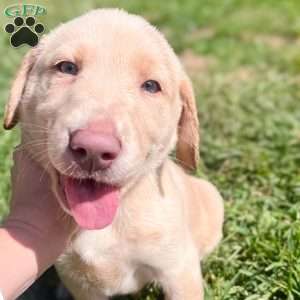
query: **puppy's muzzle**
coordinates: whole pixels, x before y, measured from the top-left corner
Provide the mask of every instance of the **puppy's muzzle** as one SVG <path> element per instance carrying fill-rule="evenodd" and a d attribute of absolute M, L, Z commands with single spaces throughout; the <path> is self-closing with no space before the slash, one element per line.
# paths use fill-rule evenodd
<path fill-rule="evenodd" d="M 69 147 L 69 152 L 72 157 L 72 160 L 76 162 L 82 169 L 91 173 L 101 170 L 108 169 L 117 158 L 119 156 L 121 149 L 121 143 L 119 138 L 117 137 L 115 128 L 111 122 L 101 122 L 101 124 L 97 123 L 90 124 L 87 128 L 76 130 L 70 134 Z"/>

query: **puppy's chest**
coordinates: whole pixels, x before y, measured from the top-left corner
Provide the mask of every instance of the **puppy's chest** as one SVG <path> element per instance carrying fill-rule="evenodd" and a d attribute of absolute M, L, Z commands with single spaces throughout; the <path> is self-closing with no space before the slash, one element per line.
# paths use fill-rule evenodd
<path fill-rule="evenodd" d="M 72 281 L 72 286 L 86 286 L 88 290 L 94 290 L 96 295 L 101 294 L 108 296 L 116 294 L 123 294 L 135 292 L 148 282 L 153 280 L 160 276 L 159 270 L 164 269 L 168 270 L 176 263 L 178 255 L 178 248 L 173 246 L 181 243 L 178 242 L 182 235 L 181 231 L 183 227 L 179 221 L 179 213 L 178 205 L 171 199 L 164 199 L 159 201 L 160 206 L 151 199 L 152 201 L 147 207 L 143 206 L 144 209 L 138 208 L 141 201 L 128 208 L 121 210 L 113 225 L 101 230 L 89 231 L 83 231 L 78 234 L 69 250 L 61 257 L 59 268 L 60 272 L 68 281 Z"/>
<path fill-rule="evenodd" d="M 89 290 L 93 290 L 95 294 L 99 293 L 108 296 L 116 294 L 122 294 L 131 293 L 136 291 L 143 287 L 143 285 L 152 280 L 154 276 L 153 269 L 149 266 L 147 262 L 153 254 L 150 248 L 148 249 L 144 243 L 137 243 L 137 232 L 130 234 L 131 230 L 125 238 L 116 237 L 111 228 L 98 231 L 82 232 L 75 240 L 72 246 L 61 258 L 58 267 L 63 276 L 69 277 L 72 273 L 71 279 L 75 285 L 86 286 Z"/>

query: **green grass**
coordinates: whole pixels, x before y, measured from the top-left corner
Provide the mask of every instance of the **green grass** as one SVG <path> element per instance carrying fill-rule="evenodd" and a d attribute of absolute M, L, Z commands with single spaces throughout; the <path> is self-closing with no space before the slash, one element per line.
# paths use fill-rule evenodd
<path fill-rule="evenodd" d="M 217 185 L 225 198 L 226 214 L 223 243 L 203 264 L 204 277 L 206 281 L 206 299 L 240 300 L 291 299 L 300 299 L 300 73 L 300 0 L 236 0 L 142 1 L 138 0 L 116 1 L 71 1 L 56 1 L 38 1 L 48 7 L 48 15 L 40 20 L 50 29 L 59 23 L 92 8 L 103 6 L 117 6 L 142 15 L 163 30 L 179 55 L 190 49 L 192 60 L 199 63 L 190 69 L 197 95 L 202 135 L 201 155 L 202 159 L 199 175 L 207 177 Z M 10 48 L 7 37 L 4 32 L 0 37 L 0 99 L 2 108 L 7 97 L 10 80 L 24 51 Z M 11 149 L 17 140 L 17 133 L 0 131 L 0 214 L 6 214 L 9 195 L 9 170 Z M 157 289 L 144 291 L 139 299 L 156 299 Z M 2 24 L 8 21 L 2 18 Z"/>

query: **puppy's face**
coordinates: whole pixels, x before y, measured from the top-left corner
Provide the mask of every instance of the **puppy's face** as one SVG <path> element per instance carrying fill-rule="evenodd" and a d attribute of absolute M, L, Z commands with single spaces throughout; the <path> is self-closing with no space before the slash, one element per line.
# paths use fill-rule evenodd
<path fill-rule="evenodd" d="M 5 126 L 11 127 L 18 114 L 21 121 L 23 142 L 26 148 L 50 173 L 63 208 L 74 216 L 79 225 L 86 228 L 101 228 L 111 223 L 118 206 L 118 194 L 129 182 L 158 167 L 175 145 L 178 132 L 183 134 L 178 147 L 178 158 L 185 165 L 190 166 L 194 164 L 197 150 L 197 122 L 192 91 L 176 57 L 162 36 L 150 25 L 142 19 L 117 10 L 98 10 L 76 19 L 59 27 L 43 39 L 38 47 L 30 52 L 25 59 L 12 89 L 10 102 L 7 107 Z M 181 122 L 179 132 L 177 125 Z"/>

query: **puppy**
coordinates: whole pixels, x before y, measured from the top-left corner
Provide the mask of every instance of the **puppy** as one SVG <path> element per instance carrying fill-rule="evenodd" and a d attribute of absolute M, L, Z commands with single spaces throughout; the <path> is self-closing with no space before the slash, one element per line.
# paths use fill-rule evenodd
<path fill-rule="evenodd" d="M 203 298 L 200 260 L 216 246 L 222 235 L 223 211 L 222 199 L 214 186 L 207 181 L 191 177 L 182 169 L 193 170 L 197 167 L 199 141 L 197 112 L 192 86 L 178 59 L 164 37 L 153 27 L 142 18 L 116 9 L 98 9 L 57 27 L 26 55 L 12 87 L 9 101 L 6 108 L 4 127 L 10 129 L 20 120 L 23 148 L 50 173 L 54 191 L 64 211 L 74 219 L 78 226 L 78 230 L 69 247 L 57 262 L 57 268 L 63 281 L 77 300 L 102 300 L 116 294 L 135 293 L 148 282 L 157 281 L 162 285 L 167 299 L 190 300 Z M 177 165 L 168 156 L 175 147 Z"/>

